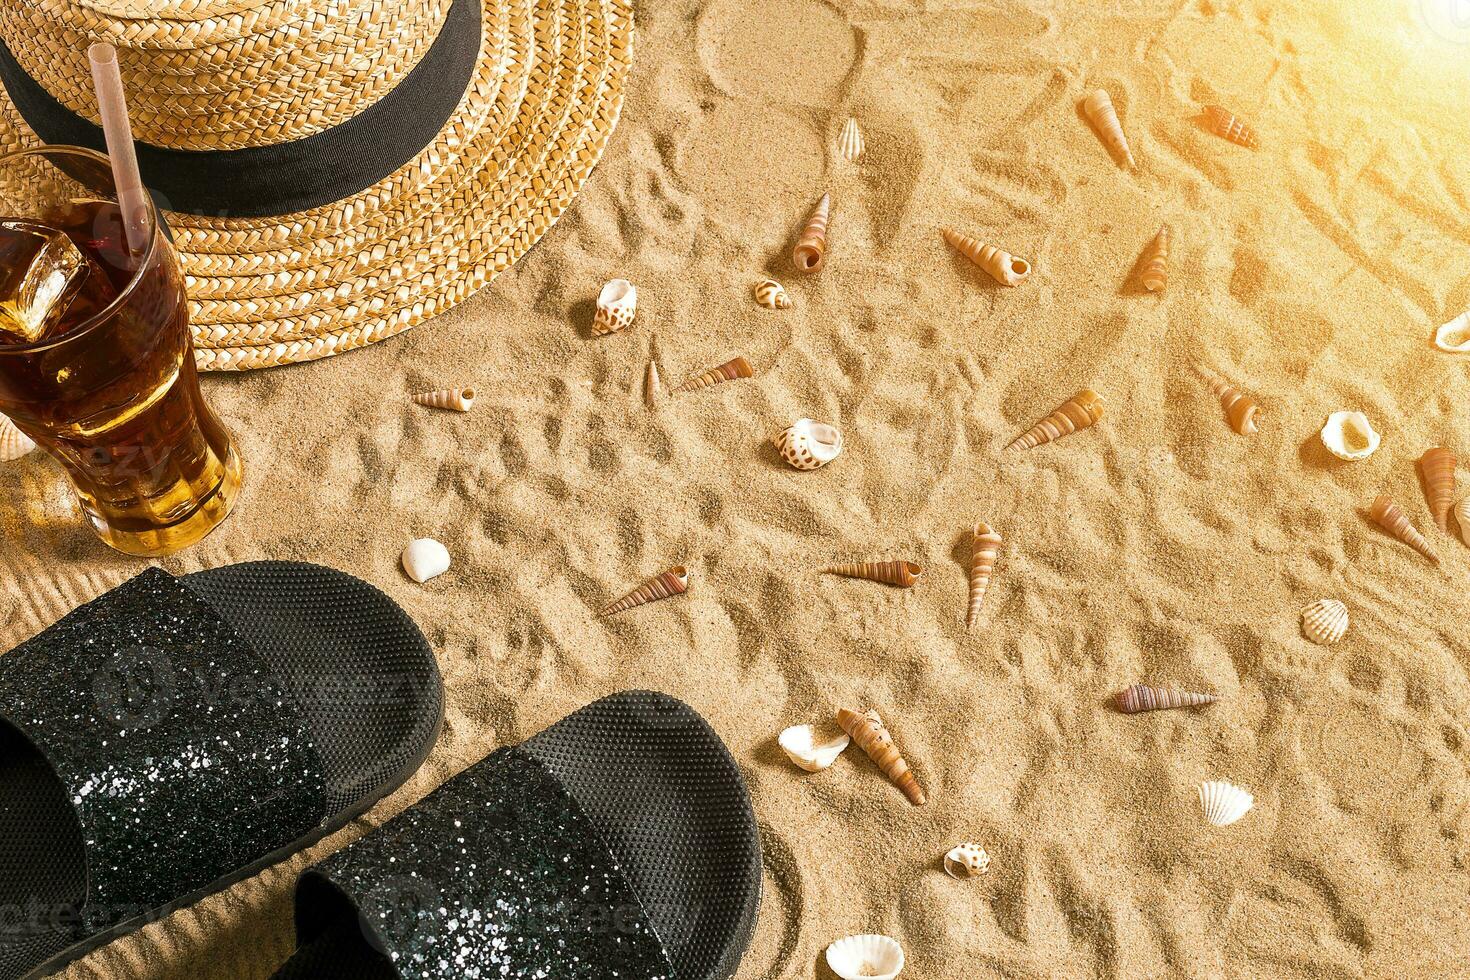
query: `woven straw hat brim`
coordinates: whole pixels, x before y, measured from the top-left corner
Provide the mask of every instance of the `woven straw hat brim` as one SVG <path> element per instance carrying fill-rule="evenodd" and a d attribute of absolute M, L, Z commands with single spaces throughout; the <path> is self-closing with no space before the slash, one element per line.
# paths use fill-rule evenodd
<path fill-rule="evenodd" d="M 514 262 L 552 226 L 592 172 L 616 124 L 631 59 L 632 13 L 627 0 L 516 0 L 484 6 L 480 60 L 464 97 L 435 142 L 379 184 L 336 204 L 275 218 L 234 220 L 170 213 L 176 244 L 186 272 L 199 364 L 205 370 L 248 369 L 322 358 L 395 335 L 460 302 Z M 0 149 L 7 151 L 38 142 L 0 91 Z M 246 0 L 200 0 L 192 7 L 213 13 L 236 7 L 261 17 L 277 5 Z M 110 11 L 129 6 L 113 0 Z"/>

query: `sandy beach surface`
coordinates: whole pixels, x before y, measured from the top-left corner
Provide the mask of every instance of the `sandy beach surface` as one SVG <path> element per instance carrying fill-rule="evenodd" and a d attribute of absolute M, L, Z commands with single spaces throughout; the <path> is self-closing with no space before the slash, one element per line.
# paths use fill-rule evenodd
<path fill-rule="evenodd" d="M 1435 444 L 1470 456 L 1470 362 L 1433 349 L 1433 328 L 1470 307 L 1469 31 L 1447 0 L 1035 3 L 772 0 L 655 0 L 639 5 L 635 69 L 620 129 L 579 201 L 532 252 L 465 306 L 394 341 L 317 364 L 206 379 L 206 392 L 237 434 L 250 471 L 239 513 L 203 544 L 163 565 L 176 573 L 262 557 L 330 563 L 380 586 L 411 611 L 438 651 L 448 687 L 447 727 L 424 770 L 372 814 L 310 853 L 98 952 L 64 974 L 80 978 L 266 978 L 292 948 L 289 890 L 296 871 L 392 816 L 474 761 L 612 690 L 649 686 L 684 698 L 711 720 L 745 770 L 765 840 L 765 905 L 740 980 L 832 979 L 821 955 L 834 938 L 874 930 L 902 941 L 912 977 L 1448 977 L 1470 975 L 1470 638 L 1470 547 L 1433 527 L 1414 462 Z M 145 566 L 105 551 L 75 520 L 58 467 L 38 454 L 0 468 L 3 649 Z M 789 765 L 774 736 L 845 707 L 880 710 L 931 799 L 914 809 L 856 749 L 815 775 Z M 1085 385 L 1106 398 L 1107 416 L 1093 429 L 1029 453 L 1002 454 L 1005 443 Z M 831 466 L 804 474 L 782 464 L 769 437 L 802 415 L 840 425 L 847 447 Z M 651 354 L 670 381 L 744 353 L 757 376 L 643 407 L 641 378 Z M 1007 290 L 956 255 L 939 237 L 948 224 L 1032 261 L 1030 281 Z M 979 625 L 964 630 L 970 525 L 990 522 L 1006 539 Z M 1316 432 L 1335 409 L 1364 410 L 1384 437 L 1372 459 L 1346 464 L 1326 454 Z M 1206 709 L 1120 715 L 1108 698 L 1140 679 L 1220 694 Z M 811 278 L 794 274 L 788 254 L 805 214 L 825 190 L 834 200 L 827 268 Z M 596 608 L 679 562 L 692 569 L 689 594 L 602 622 Z M 598 286 L 621 275 L 638 284 L 641 303 L 633 329 L 595 340 L 589 330 Z M 1199 362 L 1259 397 L 1261 432 L 1239 436 L 1190 369 Z M 1139 165 L 1128 172 L 1112 161 L 1078 106 L 1098 86 L 1111 92 Z M 1227 829 L 1203 824 L 1194 788 L 1216 777 L 1250 788 L 1257 808 Z M 902 558 L 926 569 L 911 591 L 817 574 L 831 562 Z M 1436 568 L 1367 521 L 1379 493 L 1394 497 L 1443 558 Z M 451 572 L 420 587 L 398 569 L 399 551 L 414 536 L 438 537 L 454 554 Z M 1323 596 L 1348 604 L 1352 630 L 1332 648 L 1302 638 L 1300 609 Z M 1163 221 L 1175 231 L 1168 291 L 1149 295 L 1137 282 L 1138 257 Z M 1235 110 L 1262 134 L 1255 153 L 1207 133 L 1197 116 L 1211 102 Z M 991 871 L 970 883 L 945 877 L 938 858 L 963 839 L 988 849 Z M 468 416 L 419 408 L 408 393 L 470 382 L 480 398 Z M 868 153 L 856 168 L 833 156 L 837 133 L 850 115 L 863 127 Z M 750 289 L 765 274 L 786 284 L 794 309 L 759 309 Z"/>

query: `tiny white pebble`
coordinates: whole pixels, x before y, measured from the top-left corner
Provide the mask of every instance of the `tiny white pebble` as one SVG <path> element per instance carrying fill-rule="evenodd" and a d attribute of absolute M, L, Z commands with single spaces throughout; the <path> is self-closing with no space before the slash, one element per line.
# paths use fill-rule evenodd
<path fill-rule="evenodd" d="M 423 583 L 442 574 L 449 569 L 451 563 L 449 554 L 445 546 L 433 539 L 425 538 L 411 541 L 402 553 L 402 566 L 409 577 L 418 583 Z"/>

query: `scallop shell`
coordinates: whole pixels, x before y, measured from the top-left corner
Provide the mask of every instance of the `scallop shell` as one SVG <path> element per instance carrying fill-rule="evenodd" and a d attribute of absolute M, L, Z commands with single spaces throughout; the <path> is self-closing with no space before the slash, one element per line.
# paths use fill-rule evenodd
<path fill-rule="evenodd" d="M 25 456 L 36 448 L 36 443 L 17 427 L 8 417 L 0 415 L 0 462 L 9 462 Z"/>
<path fill-rule="evenodd" d="M 425 538 L 412 540 L 402 553 L 401 561 L 406 574 L 414 581 L 421 584 L 446 572 L 451 564 L 450 556 L 444 545 L 433 539 Z"/>
<path fill-rule="evenodd" d="M 1439 559 L 1422 534 L 1416 529 L 1400 507 L 1386 496 L 1380 496 L 1375 502 L 1370 512 L 1373 520 L 1382 528 L 1397 539 L 1411 547 L 1434 564 L 1439 564 Z"/>
<path fill-rule="evenodd" d="M 1321 440 L 1329 452 L 1340 459 L 1354 461 L 1366 459 L 1374 453 L 1380 445 L 1381 437 L 1373 428 L 1367 416 L 1360 412 L 1339 411 L 1332 413 L 1321 431 Z"/>
<path fill-rule="evenodd" d="M 894 980 L 903 968 L 905 963 L 904 953 L 897 941 L 887 936 L 870 934 L 848 936 L 831 944 L 826 951 L 827 966 L 842 980 Z"/>
<path fill-rule="evenodd" d="M 1003 542 L 1002 537 L 984 522 L 979 522 L 972 529 L 971 565 L 969 579 L 969 599 L 966 620 L 967 630 L 972 629 L 977 621 L 994 569 L 999 549 Z"/>
<path fill-rule="evenodd" d="M 661 381 L 655 360 L 649 360 L 646 369 L 644 389 L 644 397 L 645 405 L 649 408 L 654 408 L 661 389 Z"/>
<path fill-rule="evenodd" d="M 1460 502 L 1455 511 L 1461 537 L 1467 546 L 1470 546 L 1470 496 Z"/>
<path fill-rule="evenodd" d="M 1223 827 L 1232 824 L 1242 818 L 1254 806 L 1254 798 L 1247 790 L 1224 781 L 1206 781 L 1199 786 L 1199 794 L 1200 802 L 1206 821 L 1214 826 Z"/>
<path fill-rule="evenodd" d="M 442 409 L 463 412 L 470 412 L 476 398 L 476 390 L 470 386 L 461 388 L 445 389 L 412 395 L 411 400 L 417 404 Z"/>
<path fill-rule="evenodd" d="M 898 561 L 853 563 L 834 566 L 825 569 L 827 573 L 853 578 L 867 579 L 902 588 L 912 588 L 922 575 L 922 567 L 912 561 L 896 560 Z"/>
<path fill-rule="evenodd" d="M 1448 533 L 1450 511 L 1453 505 L 1456 487 L 1457 456 L 1444 448 L 1436 447 L 1427 451 L 1418 461 L 1426 499 L 1437 528 Z"/>
<path fill-rule="evenodd" d="M 962 879 L 974 877 L 984 873 L 989 867 L 990 857 L 978 843 L 965 842 L 958 845 L 945 854 L 943 861 L 944 871 L 953 878 Z"/>
<path fill-rule="evenodd" d="M 815 470 L 836 458 L 841 453 L 843 446 L 843 436 L 836 427 L 803 417 L 775 436 L 772 441 L 785 460 L 792 466 L 800 470 Z"/>
<path fill-rule="evenodd" d="M 997 281 L 1008 286 L 1015 286 L 1026 280 L 1031 272 L 1031 265 L 1025 260 L 1017 257 L 993 245 L 986 244 L 945 227 L 942 231 L 943 239 L 973 263 L 983 269 Z"/>
<path fill-rule="evenodd" d="M 1438 348 L 1448 353 L 1470 353 L 1470 310 L 1438 328 L 1435 337 L 1435 343 Z"/>
<path fill-rule="evenodd" d="M 1302 632 L 1309 640 L 1320 645 L 1328 646 L 1336 643 L 1344 637 L 1349 628 L 1350 623 L 1348 607 L 1338 599 L 1323 598 L 1309 605 L 1302 612 Z"/>
<path fill-rule="evenodd" d="M 818 732 L 813 725 L 797 725 L 785 729 L 778 738 L 779 745 L 793 764 L 809 772 L 816 772 L 829 767 L 851 742 L 851 737 L 844 732 Z"/>
<path fill-rule="evenodd" d="M 1084 389 L 1079 393 L 1025 433 L 1013 440 L 1007 449 L 1030 449 L 1061 438 L 1091 426 L 1101 419 L 1104 413 L 1103 399 L 1092 389 Z"/>
<path fill-rule="evenodd" d="M 676 566 L 648 580 L 620 599 L 604 608 L 599 615 L 606 617 L 658 600 L 672 597 L 687 592 L 689 573 L 685 566 Z"/>
<path fill-rule="evenodd" d="M 1218 700 L 1216 695 L 1140 684 L 1132 685 L 1115 695 L 1115 705 L 1120 712 L 1131 713 L 1208 705 Z"/>
<path fill-rule="evenodd" d="M 848 161 L 854 163 L 859 161 L 865 152 L 865 142 L 862 134 L 855 119 L 849 118 L 845 124 L 838 139 L 837 147 L 840 155 Z"/>
<path fill-rule="evenodd" d="M 793 252 L 793 261 L 797 270 L 806 273 L 815 273 L 821 269 L 825 258 L 827 230 L 830 213 L 830 194 L 824 194 L 805 225 Z"/>
<path fill-rule="evenodd" d="M 1163 225 L 1146 250 L 1141 280 L 1146 289 L 1152 292 L 1165 290 L 1168 279 L 1168 260 L 1170 252 L 1171 231 L 1168 225 Z"/>
<path fill-rule="evenodd" d="M 928 798 L 901 754 L 897 749 L 883 721 L 876 711 L 871 710 L 861 715 L 846 709 L 838 709 L 837 723 L 884 773 L 891 783 L 900 789 L 913 806 L 923 806 Z"/>
<path fill-rule="evenodd" d="M 1097 130 L 1099 136 L 1112 155 L 1125 163 L 1128 168 L 1134 168 L 1135 162 L 1111 99 L 1106 91 L 1099 89 L 1086 97 L 1083 102 L 1084 112 Z"/>
<path fill-rule="evenodd" d="M 792 301 L 784 288 L 780 283 L 773 279 L 766 278 L 759 281 L 754 288 L 754 297 L 759 305 L 773 309 L 788 309 L 792 307 Z"/>
<path fill-rule="evenodd" d="M 591 332 L 599 336 L 619 332 L 631 325 L 636 315 L 637 303 L 637 289 L 631 282 L 625 279 L 614 279 L 604 285 L 599 294 Z"/>
<path fill-rule="evenodd" d="M 1206 107 L 1204 111 L 1207 124 L 1212 132 L 1225 139 L 1251 149 L 1256 149 L 1259 145 L 1258 137 L 1251 126 L 1227 110 L 1219 106 L 1212 105 Z"/>
<path fill-rule="evenodd" d="M 1224 409 L 1230 425 L 1239 434 L 1254 434 L 1258 432 L 1256 417 L 1258 413 L 1258 405 L 1252 397 L 1223 379 L 1200 368 L 1199 372 L 1206 381 Z"/>
<path fill-rule="evenodd" d="M 753 377 L 753 370 L 745 357 L 739 356 L 689 379 L 674 389 L 675 392 L 689 392 L 736 379 L 747 379 Z"/>

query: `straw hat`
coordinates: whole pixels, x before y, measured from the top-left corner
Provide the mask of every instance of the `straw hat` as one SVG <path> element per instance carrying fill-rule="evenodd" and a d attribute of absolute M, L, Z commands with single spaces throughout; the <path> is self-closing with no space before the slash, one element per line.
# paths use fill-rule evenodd
<path fill-rule="evenodd" d="M 247 369 L 325 357 L 389 337 L 455 305 L 514 262 L 550 228 L 594 168 L 617 121 L 631 53 L 631 0 L 5 0 L 0 5 L 0 152 L 47 143 L 103 147 L 87 54 L 89 43 L 106 39 L 118 48 L 143 177 L 168 215 L 186 272 L 200 365 L 204 369 Z"/>

